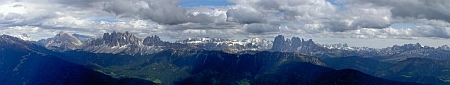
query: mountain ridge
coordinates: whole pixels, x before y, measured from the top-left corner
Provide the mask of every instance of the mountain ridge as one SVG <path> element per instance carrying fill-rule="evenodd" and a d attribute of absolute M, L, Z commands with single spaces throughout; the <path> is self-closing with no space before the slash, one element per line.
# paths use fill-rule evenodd
<path fill-rule="evenodd" d="M 84 41 L 82 46 L 73 45 L 61 46 L 64 44 L 58 44 L 62 51 L 71 50 L 81 50 L 99 53 L 114 53 L 112 54 L 124 53 L 132 55 L 145 55 L 154 53 L 166 49 L 194 49 L 217 50 L 224 51 L 230 53 L 244 53 L 254 51 L 272 51 L 291 52 L 295 52 L 307 55 L 320 57 L 320 58 L 352 56 L 375 57 L 379 59 L 396 62 L 409 58 L 416 57 L 447 60 L 450 60 L 450 57 L 442 57 L 445 56 L 450 56 L 450 47 L 446 46 L 445 45 L 437 48 L 427 46 L 423 46 L 418 43 L 414 44 L 395 45 L 391 47 L 382 48 L 378 49 L 365 47 L 350 47 L 346 44 L 325 45 L 321 45 L 315 42 L 311 39 L 307 40 L 298 37 L 286 38 L 281 35 L 275 36 L 274 41 L 270 41 L 256 38 L 252 39 L 237 40 L 233 39 L 205 38 L 191 38 L 174 42 L 162 41 L 157 35 L 149 36 L 144 39 L 140 39 L 133 34 L 128 32 L 123 33 L 119 32 L 114 32 L 112 33 L 105 33 L 102 37 L 94 38 Z M 51 39 L 60 39 L 58 38 L 48 38 Z M 57 45 L 52 47 L 58 47 Z M 59 41 L 65 40 L 63 39 Z M 69 48 L 71 49 L 64 49 Z"/>
<path fill-rule="evenodd" d="M 58 53 L 51 53 L 52 51 L 46 49 L 46 48 L 36 45 L 31 42 L 21 40 L 21 39 L 5 35 L 0 35 L 0 49 L 1 47 L 0 54 L 1 52 L 0 61 L 1 62 L 0 67 L 0 84 L 10 85 L 27 84 L 40 84 L 44 85 L 53 84 L 76 85 L 133 85 L 137 84 L 146 85 L 153 85 L 153 82 L 139 79 L 131 78 L 127 78 L 117 79 L 103 74 L 95 71 L 91 69 L 88 69 L 83 66 L 66 61 L 60 59 L 54 55 Z"/>
<path fill-rule="evenodd" d="M 414 83 L 402 83 L 373 77 L 357 71 L 347 70 L 336 70 L 323 66 L 329 66 L 317 57 L 310 56 L 293 52 L 276 52 L 264 51 L 251 54 L 235 54 L 214 50 L 196 49 L 198 50 L 186 49 L 173 49 L 163 50 L 150 55 L 139 55 L 117 54 L 112 54 L 108 53 L 100 54 L 93 52 L 79 50 L 67 51 L 60 53 L 55 53 L 31 42 L 27 42 L 17 38 L 3 35 L 1 40 L 5 43 L 4 46 L 13 45 L 22 45 L 20 46 L 13 46 L 9 48 L 2 48 L 2 55 L 3 57 L 5 54 L 3 50 L 18 49 L 16 50 L 27 49 L 32 52 L 40 53 L 51 56 L 52 55 L 57 55 L 65 60 L 83 65 L 88 65 L 88 67 L 101 73 L 106 74 L 115 78 L 139 78 L 145 80 L 149 80 L 162 82 L 166 84 L 199 84 L 202 82 L 213 84 L 240 84 L 235 82 L 246 83 L 251 83 L 255 84 L 262 83 L 284 83 L 295 82 L 298 84 L 314 84 L 338 82 L 340 78 L 348 78 L 340 84 L 416 84 Z M 361 80 L 365 82 L 357 82 L 351 78 L 366 78 L 370 80 Z M 332 69 L 327 71 L 314 71 L 310 69 L 324 69 L 322 68 Z M 313 76 L 313 74 L 303 74 L 306 73 L 313 73 L 318 72 L 323 76 Z M 22 61 L 27 60 L 28 57 L 20 59 L 20 57 L 15 61 Z M 27 56 L 27 53 L 16 53 L 20 56 Z M 211 80 L 209 79 L 224 79 L 223 81 Z M 14 71 L 16 67 L 12 67 L 13 65 L 8 65 Z M 343 73 L 344 75 L 334 75 L 337 73 Z M 17 70 L 21 70 L 19 63 Z M 290 76 L 279 75 L 283 73 Z M 356 75 L 358 76 L 347 76 L 345 75 Z M 46 65 L 45 66 L 52 66 L 52 64 Z M 57 64 L 61 66 L 66 64 Z M 121 45 L 116 43 L 113 45 Z M 281 79 L 289 79 L 286 81 Z M 230 81 L 231 83 L 224 81 Z"/>

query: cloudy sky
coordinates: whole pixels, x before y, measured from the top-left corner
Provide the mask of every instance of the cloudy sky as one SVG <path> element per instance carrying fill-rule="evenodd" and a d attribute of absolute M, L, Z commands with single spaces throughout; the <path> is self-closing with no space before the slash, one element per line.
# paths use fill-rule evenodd
<path fill-rule="evenodd" d="M 19 37 L 25 34 L 31 37 L 30 40 L 37 40 L 54 36 L 57 32 L 64 31 L 70 33 L 75 33 L 93 36 L 99 36 L 103 33 L 117 31 L 121 32 L 128 31 L 142 37 L 153 35 L 159 35 L 165 40 L 172 41 L 192 37 L 202 37 L 235 38 L 240 39 L 257 37 L 270 39 L 280 34 L 289 37 L 296 36 L 307 39 L 311 38 L 321 44 L 340 43 L 347 43 L 351 46 L 385 47 L 397 44 L 412 43 L 420 43 L 431 46 L 438 46 L 446 44 L 450 44 L 450 0 L 0 0 L 0 34 L 5 34 Z"/>

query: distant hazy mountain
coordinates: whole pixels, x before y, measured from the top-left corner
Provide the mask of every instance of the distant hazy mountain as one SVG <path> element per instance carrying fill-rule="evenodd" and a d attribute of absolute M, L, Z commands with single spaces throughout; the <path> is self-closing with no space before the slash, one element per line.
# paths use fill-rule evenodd
<path fill-rule="evenodd" d="M 149 46 L 154 46 L 159 47 L 163 49 L 196 49 L 197 47 L 193 45 L 186 44 L 180 43 L 173 43 L 165 41 L 163 41 L 156 35 L 152 36 L 149 36 L 144 39 L 143 44 Z"/>
<path fill-rule="evenodd" d="M 118 32 L 114 32 L 112 33 L 104 33 L 104 35 L 102 37 L 94 39 L 89 40 L 85 42 L 82 47 L 82 50 L 96 53 L 111 53 L 115 54 L 120 53 L 124 53 L 133 55 L 136 54 L 150 54 L 156 52 L 157 52 L 162 49 L 153 46 L 149 46 L 143 45 L 143 43 L 142 39 L 141 39 L 136 36 L 132 34 L 127 32 L 123 33 Z"/>
<path fill-rule="evenodd" d="M 316 43 L 311 39 L 305 41 L 304 39 L 300 39 L 299 37 L 292 37 L 292 39 L 285 39 L 284 36 L 280 35 L 279 35 L 275 37 L 272 48 L 271 50 L 273 51 L 290 52 L 296 52 L 301 53 L 307 55 L 312 55 L 323 54 L 327 52 L 328 52 L 329 49 L 327 49 L 324 47 L 323 47 L 317 43 Z"/>
<path fill-rule="evenodd" d="M 396 62 L 404 60 L 408 58 L 426 58 L 433 59 L 446 60 L 450 60 L 450 50 L 447 50 L 445 46 L 443 46 L 436 48 L 427 46 L 423 46 L 418 43 L 414 44 L 395 45 L 391 47 L 383 48 L 379 49 L 375 49 L 355 50 L 333 50 L 328 52 L 327 54 L 336 57 L 354 56 L 369 57 L 373 59 L 377 59 L 385 61 Z"/>
<path fill-rule="evenodd" d="M 123 33 L 120 32 L 106 33 L 102 36 L 98 38 L 90 38 L 92 37 L 76 34 L 69 34 L 62 32 L 54 37 L 38 41 L 37 43 L 51 50 L 61 51 L 76 50 L 81 50 L 98 53 L 114 53 L 112 54 L 123 53 L 132 55 L 139 54 L 151 54 L 160 51 L 164 49 L 197 49 L 214 50 L 218 50 L 225 51 L 231 53 L 236 53 L 244 51 L 261 51 L 270 49 L 272 45 L 272 42 L 267 40 L 256 38 L 251 39 L 237 40 L 228 39 L 206 38 L 195 38 L 183 40 L 178 41 L 174 43 L 163 41 L 157 36 L 148 36 L 143 40 L 137 37 L 133 34 L 127 32 Z"/>
<path fill-rule="evenodd" d="M 349 44 L 343 43 L 345 44 L 338 43 L 340 44 L 322 44 L 322 47 L 324 47 L 328 49 L 335 50 L 343 50 L 358 51 L 371 51 L 376 50 L 376 48 L 364 47 L 352 47 L 347 45 Z"/>
<path fill-rule="evenodd" d="M 404 60 L 408 58 L 425 58 L 445 60 L 450 60 L 450 49 L 447 45 L 441 46 L 437 48 L 427 46 L 423 46 L 418 43 L 414 44 L 395 45 L 391 47 L 384 48 L 378 49 L 366 47 L 350 47 L 346 44 L 341 44 L 321 45 L 317 43 L 310 39 L 308 40 L 301 39 L 297 37 L 293 37 L 290 39 L 285 39 L 283 35 L 278 35 L 274 40 L 273 45 L 271 49 L 272 51 L 291 52 L 295 52 L 307 55 L 320 57 L 321 58 L 326 58 L 341 57 L 354 56 L 369 57 L 373 59 L 377 59 L 387 61 L 396 62 Z"/>
<path fill-rule="evenodd" d="M 0 76 L 0 84 L 3 85 L 68 85 L 134 85 L 138 84 L 145 85 L 150 85 L 154 84 L 153 82 L 137 79 L 130 78 L 116 79 L 111 77 L 79 65 L 62 60 L 54 56 L 62 56 L 53 54 L 58 54 L 41 47 L 30 42 L 24 41 L 18 38 L 13 37 L 5 35 L 1 35 L 0 38 L 0 49 Z"/>
<path fill-rule="evenodd" d="M 236 53 L 244 51 L 260 51 L 269 50 L 272 46 L 272 42 L 267 40 L 256 38 L 240 40 L 230 39 L 210 38 L 207 37 L 203 38 L 191 38 L 183 40 L 176 41 L 175 43 L 178 43 L 191 45 L 201 49 L 214 50 L 220 50 L 231 53 Z"/>
<path fill-rule="evenodd" d="M 72 50 L 79 49 L 83 43 L 77 38 L 73 36 L 72 35 L 61 31 L 60 33 L 51 38 L 45 39 L 43 39 L 36 42 L 40 45 L 41 45 L 50 50 L 61 51 Z"/>
<path fill-rule="evenodd" d="M 414 44 L 405 44 L 401 46 L 394 45 L 393 47 L 384 48 L 380 50 L 379 54 L 381 54 L 381 56 L 387 56 L 384 58 L 388 58 L 385 60 L 395 60 L 399 61 L 400 60 L 404 60 L 407 58 L 426 58 L 435 59 L 446 60 L 450 60 L 450 50 L 440 49 L 435 48 L 433 47 L 423 46 L 418 43 Z"/>
<path fill-rule="evenodd" d="M 132 55 L 139 54 L 145 55 L 154 53 L 166 49 L 200 49 L 224 51 L 230 53 L 245 53 L 248 51 L 264 51 L 268 50 L 272 51 L 289 52 L 295 52 L 307 55 L 320 57 L 321 58 L 354 56 L 371 57 L 375 57 L 372 59 L 378 59 L 396 62 L 415 57 L 446 60 L 450 60 L 450 47 L 445 45 L 437 48 L 419 45 L 419 43 L 415 44 L 395 45 L 391 47 L 378 49 L 366 47 L 350 47 L 346 44 L 328 44 L 321 45 L 315 42 L 311 39 L 307 40 L 297 37 L 293 37 L 290 39 L 285 39 L 285 37 L 281 35 L 276 36 L 273 42 L 266 40 L 257 38 L 240 40 L 230 39 L 208 38 L 192 38 L 181 40 L 171 43 L 172 42 L 163 41 L 156 35 L 147 37 L 143 40 L 128 32 L 122 33 L 120 32 L 106 33 L 102 36 L 98 38 L 94 38 L 78 34 L 69 34 L 62 32 L 49 39 L 39 40 L 37 43 L 51 50 L 59 51 L 76 50 L 81 50 L 98 53 L 123 53 Z"/>
<path fill-rule="evenodd" d="M 11 35 L 13 36 L 21 39 L 27 41 L 32 41 L 32 37 L 26 34 L 27 33 L 21 33 L 23 34 L 15 35 Z"/>
<path fill-rule="evenodd" d="M 450 47 L 448 45 L 444 45 L 439 47 L 436 49 L 445 50 L 450 50 Z"/>
<path fill-rule="evenodd" d="M 82 42 L 84 42 L 88 40 L 93 38 L 94 37 L 90 36 L 79 34 L 75 33 L 71 35 L 75 37 Z"/>

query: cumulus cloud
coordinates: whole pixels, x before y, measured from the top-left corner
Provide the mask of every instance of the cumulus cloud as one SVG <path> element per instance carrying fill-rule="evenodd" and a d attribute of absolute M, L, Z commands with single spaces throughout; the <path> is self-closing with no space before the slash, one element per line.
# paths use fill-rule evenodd
<path fill-rule="evenodd" d="M 42 23 L 42 20 L 46 20 L 47 19 L 56 17 L 56 14 L 51 12 L 48 10 L 43 10 L 41 9 L 49 8 L 49 6 L 42 5 L 29 3 L 8 3 L 0 6 L 0 16 L 0 22 L 1 26 L 6 26 L 6 27 L 10 26 L 14 26 L 33 25 L 38 25 Z"/>
<path fill-rule="evenodd" d="M 304 34 L 307 36 L 323 37 L 340 38 L 350 38 L 369 39 L 377 38 L 384 39 L 416 39 L 420 37 L 436 38 L 447 39 L 448 39 L 450 35 L 448 33 L 449 28 L 437 28 L 430 26 L 417 26 L 419 27 L 407 28 L 391 28 L 391 27 L 383 29 L 378 29 L 362 28 L 360 29 L 343 32 L 328 32 L 324 31 L 320 33 L 310 34 Z"/>
<path fill-rule="evenodd" d="M 46 30 L 39 27 L 29 26 L 15 26 L 11 27 L 5 27 L 1 29 L 0 28 L 0 33 L 3 34 L 9 35 L 21 38 L 23 39 L 24 38 L 27 40 L 31 40 L 35 41 L 40 39 L 41 38 L 45 37 L 54 36 L 55 33 L 50 30 Z M 27 34 L 28 37 L 25 37 L 22 35 Z"/>
<path fill-rule="evenodd" d="M 149 19 L 153 21 L 157 22 L 161 24 L 165 24 L 172 25 L 181 24 L 189 22 L 198 23 L 213 23 L 217 22 L 219 17 L 224 15 L 213 16 L 206 14 L 196 14 L 188 13 L 186 9 L 178 6 L 178 0 L 132 0 L 128 1 L 122 0 L 113 0 L 115 1 L 109 3 L 105 3 L 105 7 L 106 8 L 102 9 L 108 12 L 113 13 L 121 17 L 132 17 L 142 19 Z"/>
<path fill-rule="evenodd" d="M 440 38 L 450 38 L 449 31 L 447 30 L 450 30 L 450 27 L 437 27 L 427 26 L 423 26 L 421 27 L 420 27 L 413 29 L 414 33 L 418 33 L 416 34 L 412 34 L 415 35 L 423 37 L 427 37 Z"/>
<path fill-rule="evenodd" d="M 364 4 L 360 5 L 349 4 L 350 7 L 344 9 L 340 9 L 340 7 L 336 6 L 325 0 L 276 0 L 252 0 L 248 1 L 236 0 L 229 0 L 239 5 L 243 5 L 252 7 L 259 10 L 261 12 L 266 14 L 274 11 L 276 12 L 280 12 L 285 20 L 290 22 L 294 22 L 302 24 L 320 24 L 320 29 L 328 31 L 332 31 L 341 32 L 349 30 L 356 30 L 362 28 L 374 28 L 379 29 L 389 27 L 391 23 L 391 14 L 388 7 L 376 7 Z M 252 14 L 258 15 L 258 13 L 254 13 Z"/>
<path fill-rule="evenodd" d="M 425 1 L 419 0 L 333 0 L 337 2 L 331 2 L 328 0 L 227 0 L 235 4 L 228 6 L 212 6 L 182 7 L 178 6 L 180 0 L 37 0 L 9 0 L 0 3 L 0 33 L 4 34 L 19 35 L 25 33 L 36 38 L 45 38 L 44 36 L 50 37 L 58 32 L 63 30 L 67 32 L 80 33 L 95 36 L 105 32 L 120 31 L 128 31 L 142 37 L 150 35 L 170 36 L 172 38 L 203 37 L 223 37 L 230 38 L 238 36 L 258 36 L 262 35 L 266 36 L 279 34 L 286 35 L 302 35 L 322 37 L 351 38 L 390 38 L 407 39 L 421 37 L 450 39 L 450 1 L 440 0 Z M 402 28 L 393 28 L 392 25 L 398 23 L 404 23 L 417 24 L 418 26 Z"/>
<path fill-rule="evenodd" d="M 342 2 L 349 3 L 357 3 L 355 4 L 362 3 L 370 3 L 375 5 L 382 6 L 392 7 L 391 12 L 393 17 L 408 18 L 428 19 L 439 20 L 443 20 L 447 22 L 450 22 L 450 1 L 446 0 L 375 0 L 341 0 Z"/>
<path fill-rule="evenodd" d="M 356 8 L 347 8 L 346 10 L 342 10 L 342 11 L 335 14 L 333 18 L 325 19 L 327 20 L 322 20 L 322 24 L 325 24 L 324 28 L 331 31 L 336 31 L 341 32 L 349 30 L 355 30 L 363 28 L 368 28 L 381 29 L 386 28 L 390 26 L 392 22 L 391 19 L 391 15 L 389 11 L 389 8 L 385 7 L 377 7 L 362 5 L 353 5 L 351 6 Z"/>
<path fill-rule="evenodd" d="M 37 4 L 26 2 L 11 2 L 9 3 L 1 4 L 0 7 L 0 25 L 0 30 L 2 34 L 16 35 L 20 35 L 24 33 L 29 35 L 35 40 L 53 36 L 55 34 L 59 31 L 64 31 L 72 33 L 79 33 L 89 35 L 99 35 L 105 32 L 120 31 L 129 31 L 137 33 L 140 32 L 155 32 L 154 29 L 159 28 L 157 24 L 153 24 L 150 22 L 142 20 L 130 20 L 114 22 L 103 21 L 99 21 L 91 20 L 98 14 L 89 14 L 97 11 L 92 11 L 88 9 L 84 10 L 63 8 L 56 8 L 53 6 L 42 4 Z M 86 17 L 87 13 L 90 16 Z"/>
<path fill-rule="evenodd" d="M 330 14 L 332 14 L 339 8 L 324 0 L 244 0 L 246 1 L 238 0 L 228 0 L 235 3 L 239 5 L 249 6 L 255 8 L 263 12 L 268 12 L 273 11 L 282 12 L 285 14 L 283 15 L 286 20 L 309 20 L 317 16 L 326 16 Z"/>
<path fill-rule="evenodd" d="M 247 26 L 246 24 L 245 30 L 250 33 L 257 34 L 270 33 L 274 33 L 275 31 L 275 33 L 279 32 L 279 25 L 263 24 L 248 24 Z"/>
<path fill-rule="evenodd" d="M 171 25 L 167 25 L 166 28 L 168 30 L 180 30 L 197 29 L 236 29 L 240 28 L 242 24 L 234 23 L 220 23 L 208 24 L 192 23 L 183 23 L 185 24 Z"/>
<path fill-rule="evenodd" d="M 195 23 L 193 26 L 198 25 L 196 28 L 202 28 L 209 29 L 206 27 L 215 28 L 219 28 L 228 27 L 222 23 L 222 27 L 212 26 L 211 22 L 218 22 L 216 18 L 222 18 L 225 23 L 225 12 L 222 13 L 216 10 L 210 10 L 214 12 L 202 13 L 187 13 L 185 8 L 178 7 L 171 9 L 169 8 L 177 5 L 175 4 L 170 4 L 163 1 L 159 2 L 171 7 L 167 8 L 158 9 L 159 6 L 153 6 L 154 9 L 150 10 L 146 2 L 142 1 L 138 3 L 128 3 L 127 1 L 119 0 L 114 0 L 110 1 L 106 0 L 98 0 L 88 1 L 81 3 L 74 2 L 73 4 L 69 5 L 70 1 L 61 1 L 55 0 L 53 1 L 33 3 L 37 1 L 28 1 L 24 0 L 24 1 L 6 3 L 4 4 L 0 4 L 0 20 L 0 28 L 4 31 L 11 31 L 15 30 L 20 31 L 18 27 L 22 29 L 32 28 L 36 28 L 47 31 L 59 31 L 74 32 L 92 35 L 101 34 L 105 32 L 120 31 L 129 31 L 138 34 L 148 34 L 144 36 L 151 34 L 164 34 L 163 28 L 178 26 L 176 25 L 170 25 L 175 23 L 179 24 L 184 23 Z M 110 17 L 113 18 L 117 18 L 112 20 L 107 18 L 103 20 L 95 20 L 99 17 L 112 16 L 107 14 L 108 12 L 119 15 L 119 17 Z M 21 31 L 21 33 L 11 32 L 3 32 L 3 34 L 8 34 L 15 35 L 24 33 L 33 34 L 37 32 L 31 32 Z M 122 2 L 125 3 L 125 8 L 121 9 L 119 8 L 123 6 L 111 6 L 111 4 Z M 41 4 L 42 3 L 57 3 L 54 5 Z M 190 28 L 183 29 L 183 30 L 195 28 L 188 24 Z M 154 2 L 160 0 L 155 0 L 150 3 L 153 4 L 159 4 Z M 168 15 L 179 16 L 183 18 L 172 17 Z M 152 12 L 160 12 L 160 14 L 155 14 Z M 155 24 L 153 21 L 160 21 Z M 34 37 L 37 38 L 46 38 L 44 37 Z M 135 15 L 139 17 L 130 17 Z M 47 33 L 52 35 L 55 33 Z M 207 14 L 209 13 L 216 13 L 214 14 Z M 134 4 L 140 4 L 138 5 L 132 5 Z M 110 8 L 115 7 L 117 8 Z M 126 18 L 119 18 L 124 17 Z"/>
<path fill-rule="evenodd" d="M 260 12 L 255 9 L 246 7 L 239 7 L 235 9 L 231 9 L 226 12 L 227 17 L 227 21 L 230 22 L 234 22 L 247 24 L 256 23 L 262 23 L 266 21 L 265 16 Z"/>

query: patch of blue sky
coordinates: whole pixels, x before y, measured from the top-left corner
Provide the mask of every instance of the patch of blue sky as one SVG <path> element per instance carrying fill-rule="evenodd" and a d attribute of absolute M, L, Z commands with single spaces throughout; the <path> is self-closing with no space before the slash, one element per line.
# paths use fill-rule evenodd
<path fill-rule="evenodd" d="M 281 23 L 279 27 L 283 28 L 287 28 L 287 24 L 285 23 Z"/>
<path fill-rule="evenodd" d="M 334 5 L 339 7 L 339 9 L 342 9 L 344 6 L 344 4 L 336 1 L 337 0 L 325 0 L 327 1 Z"/>
<path fill-rule="evenodd" d="M 283 12 L 279 12 L 277 17 L 284 17 L 285 13 Z"/>
<path fill-rule="evenodd" d="M 180 5 L 178 6 L 185 7 L 189 7 L 204 6 L 223 6 L 234 5 L 234 3 L 229 2 L 226 0 L 181 0 L 178 4 Z"/>

